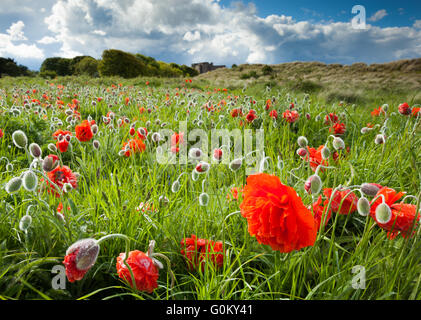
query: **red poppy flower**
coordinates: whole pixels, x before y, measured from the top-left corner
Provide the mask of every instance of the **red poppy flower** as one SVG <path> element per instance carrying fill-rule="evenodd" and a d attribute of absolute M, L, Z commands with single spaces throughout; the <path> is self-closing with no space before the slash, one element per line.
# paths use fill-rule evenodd
<path fill-rule="evenodd" d="M 60 151 L 62 153 L 66 152 L 68 147 L 69 143 L 66 139 L 61 139 L 63 140 L 59 141 L 56 142 L 56 146 Z"/>
<path fill-rule="evenodd" d="M 416 107 L 412 108 L 412 116 L 420 116 L 421 118 L 421 107 Z"/>
<path fill-rule="evenodd" d="M 203 272 L 205 268 L 205 263 L 207 259 L 213 266 L 220 269 L 223 265 L 224 254 L 222 242 L 203 239 L 198 238 L 194 235 L 192 235 L 191 238 L 184 238 L 181 242 L 181 253 L 185 258 L 187 263 L 190 270 L 196 270 L 200 266 Z"/>
<path fill-rule="evenodd" d="M 312 170 L 315 171 L 319 165 L 328 166 L 328 164 L 327 160 L 323 160 L 322 156 L 321 151 L 324 147 L 322 144 L 321 146 L 319 146 L 317 150 L 315 148 L 309 147 L 307 146 L 308 153 L 306 157 L 305 158 L 306 161 L 308 161 Z"/>
<path fill-rule="evenodd" d="M 333 132 L 336 135 L 343 135 L 346 131 L 346 127 L 344 123 L 342 123 L 336 122 L 329 130 L 329 132 Z"/>
<path fill-rule="evenodd" d="M 242 195 L 242 192 L 245 190 L 242 188 L 233 187 L 227 195 L 227 200 L 238 200 L 239 193 L 240 194 Z"/>
<path fill-rule="evenodd" d="M 400 114 L 405 115 L 410 115 L 412 111 L 409 105 L 407 104 L 409 103 L 404 103 L 400 105 L 399 104 L 398 110 Z"/>
<path fill-rule="evenodd" d="M 269 114 L 270 117 L 274 119 L 277 119 L 278 118 L 278 114 L 276 110 L 274 110 L 276 109 L 272 110 Z"/>
<path fill-rule="evenodd" d="M 62 167 L 58 166 L 58 167 L 51 171 L 47 174 L 49 179 L 54 183 L 61 189 L 63 190 L 63 187 L 65 183 L 67 183 L 71 184 L 73 188 L 77 188 L 77 180 L 76 176 L 71 170 L 69 167 L 65 166 Z M 54 186 L 50 184 L 48 180 L 46 182 L 50 188 L 46 190 L 59 197 L 60 195 L 56 190 Z"/>
<path fill-rule="evenodd" d="M 125 150 L 125 156 L 128 157 L 132 154 L 137 153 L 141 153 L 145 151 L 146 147 L 147 146 L 143 143 L 142 139 L 132 139 L 127 142 L 123 143 L 123 144 L 122 150 Z"/>
<path fill-rule="evenodd" d="M 385 114 L 385 112 L 382 108 L 382 107 L 377 108 L 379 109 L 374 109 L 371 113 L 372 116 L 379 116 L 381 114 Z"/>
<path fill-rule="evenodd" d="M 243 114 L 241 109 L 239 108 L 235 108 L 237 109 L 232 109 L 230 113 L 233 118 L 235 117 L 242 116 Z"/>
<path fill-rule="evenodd" d="M 82 124 L 76 126 L 75 129 L 76 133 L 76 137 L 79 141 L 84 142 L 89 141 L 92 139 L 93 135 L 93 133 L 91 129 L 91 124 L 88 120 L 84 120 L 82 123 Z"/>
<path fill-rule="evenodd" d="M 382 203 L 382 198 L 380 197 L 371 203 L 370 214 L 379 226 L 388 232 L 387 236 L 392 239 L 396 237 L 400 233 L 404 238 L 413 236 L 414 228 L 418 226 L 418 222 L 421 215 L 416 213 L 416 205 L 410 204 L 406 204 L 402 202 L 395 203 L 406 194 L 403 192 L 396 192 L 393 188 L 384 187 L 379 190 L 375 197 L 383 194 L 386 204 L 390 207 L 392 216 L 389 222 L 384 224 L 377 221 L 375 212 L 378 205 Z"/>
<path fill-rule="evenodd" d="M 251 111 L 247 114 L 246 119 L 246 121 L 250 123 L 254 121 L 257 117 L 255 113 L 250 110 Z"/>
<path fill-rule="evenodd" d="M 320 225 L 322 221 L 322 216 L 325 222 L 325 226 L 326 226 L 331 217 L 331 211 L 330 209 L 326 216 L 326 212 L 324 217 L 323 217 L 323 213 L 326 209 L 328 200 L 327 202 L 326 199 L 322 206 L 322 196 L 320 195 L 317 200 L 317 201 L 312 204 L 314 218 L 316 225 L 316 230 L 320 230 Z"/>
<path fill-rule="evenodd" d="M 81 280 L 84 276 L 90 269 L 95 263 L 100 249 L 95 239 L 83 239 L 76 242 L 67 249 L 65 257 L 63 263 L 65 266 L 66 271 L 66 275 L 70 283 L 71 282 Z"/>
<path fill-rule="evenodd" d="M 137 290 L 144 291 L 151 293 L 158 287 L 157 281 L 159 277 L 159 272 L 152 259 L 143 252 L 138 250 L 130 251 L 128 257 L 126 261 L 132 270 Z M 133 283 L 130 272 L 124 262 L 125 257 L 125 253 L 121 253 L 117 258 L 117 262 L 116 266 L 117 272 L 120 278 L 128 282 L 131 287 L 133 287 Z"/>
<path fill-rule="evenodd" d="M 331 208 L 333 212 L 346 215 L 355 212 L 357 209 L 358 197 L 354 193 L 349 190 L 342 191 L 336 191 L 333 197 L 331 204 Z M 326 188 L 322 190 L 324 194 L 327 198 L 328 202 L 331 197 L 333 190 L 330 188 Z"/>
<path fill-rule="evenodd" d="M 0 130 L 0 140 L 2 138 L 4 134 L 1 128 Z"/>
<path fill-rule="evenodd" d="M 283 117 L 287 122 L 292 123 L 296 122 L 299 118 L 299 114 L 296 110 L 290 111 L 291 110 L 287 110 L 283 113 Z"/>
<path fill-rule="evenodd" d="M 183 135 L 184 137 L 184 133 L 174 133 L 171 137 L 171 152 L 174 153 L 178 153 L 179 151 L 179 146 L 184 142 Z"/>
<path fill-rule="evenodd" d="M 67 131 L 65 131 L 61 129 L 57 130 L 53 135 L 53 136 L 57 141 L 58 137 L 58 136 L 62 135 L 64 137 L 67 135 L 71 136 L 72 134 L 71 132 L 66 130 Z"/>
<path fill-rule="evenodd" d="M 338 121 L 338 116 L 334 113 L 329 113 L 329 114 L 325 116 L 325 123 L 326 125 L 333 124 L 337 123 Z"/>
<path fill-rule="evenodd" d="M 242 216 L 246 218 L 248 222 L 248 230 L 251 236 L 255 236 L 258 242 L 262 244 L 270 245 L 273 250 L 278 250 L 285 253 L 305 247 L 313 245 L 316 239 L 317 232 L 315 222 L 311 213 L 304 205 L 294 189 L 288 186 L 282 184 L 278 177 L 263 173 L 251 175 L 247 178 L 247 183 L 243 192 L 244 199 L 240 206 Z"/>

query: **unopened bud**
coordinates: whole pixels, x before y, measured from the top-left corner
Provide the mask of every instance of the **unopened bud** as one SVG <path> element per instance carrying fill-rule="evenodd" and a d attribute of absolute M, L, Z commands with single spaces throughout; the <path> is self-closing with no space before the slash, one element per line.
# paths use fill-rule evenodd
<path fill-rule="evenodd" d="M 30 215 L 26 215 L 22 217 L 19 223 L 19 229 L 22 231 L 27 232 L 32 223 L 32 217 Z"/>
<path fill-rule="evenodd" d="M 34 191 L 36 188 L 38 184 L 38 178 L 36 174 L 33 171 L 29 170 L 23 174 L 23 179 L 22 177 L 23 182 L 23 186 L 25 190 L 30 191 Z"/>
<path fill-rule="evenodd" d="M 329 158 L 331 153 L 329 148 L 325 146 L 326 147 L 323 147 L 321 151 L 322 159 L 325 160 Z"/>
<path fill-rule="evenodd" d="M 297 154 L 301 157 L 305 157 L 308 153 L 307 149 L 303 148 L 299 148 L 298 150 L 297 148 Z"/>
<path fill-rule="evenodd" d="M 374 184 L 368 183 L 363 183 L 361 186 L 361 190 L 365 195 L 369 196 L 374 197 L 380 189 L 379 187 Z"/>
<path fill-rule="evenodd" d="M 303 148 L 307 147 L 308 143 L 308 139 L 307 141 L 306 137 L 302 136 L 300 136 L 297 140 L 298 145 L 302 148 Z"/>
<path fill-rule="evenodd" d="M 14 177 L 6 184 L 5 189 L 7 193 L 12 194 L 16 192 L 21 188 L 22 184 L 22 179 L 19 177 Z"/>
<path fill-rule="evenodd" d="M 48 149 L 49 151 L 54 153 L 58 151 L 57 150 L 56 144 L 55 146 L 53 143 L 49 143 L 51 144 L 48 144 Z"/>
<path fill-rule="evenodd" d="M 309 177 L 305 183 L 304 187 L 307 193 L 314 195 L 316 195 L 319 193 L 320 193 L 322 186 L 322 182 L 319 176 L 317 175 L 313 175 Z"/>
<path fill-rule="evenodd" d="M 196 165 L 195 170 L 199 173 L 207 172 L 209 170 L 210 166 L 210 164 L 206 162 L 202 161 L 200 162 Z"/>
<path fill-rule="evenodd" d="M 39 145 L 35 143 L 31 143 L 29 146 L 29 151 L 32 157 L 37 158 L 38 158 L 42 155 L 42 151 Z"/>
<path fill-rule="evenodd" d="M 375 211 L 375 215 L 377 222 L 381 223 L 379 224 L 384 224 L 388 223 L 391 219 L 392 215 L 390 207 L 385 203 L 380 203 L 382 204 L 378 205 Z"/>
<path fill-rule="evenodd" d="M 77 269 L 83 271 L 90 269 L 95 263 L 97 259 L 100 248 L 96 240 L 88 238 L 89 239 L 83 239 L 76 242 L 69 247 L 66 252 L 66 256 L 72 253 L 76 253 L 76 261 L 75 259 Z"/>
<path fill-rule="evenodd" d="M 96 135 L 98 131 L 98 126 L 95 124 L 94 123 L 91 127 L 91 132 L 92 130 L 93 135 Z"/>
<path fill-rule="evenodd" d="M 97 140 L 93 140 L 93 147 L 97 150 L 98 150 L 100 146 L 100 142 Z"/>
<path fill-rule="evenodd" d="M 209 195 L 206 193 L 201 193 L 199 197 L 199 204 L 202 206 L 207 206 L 209 201 Z"/>
<path fill-rule="evenodd" d="M 358 212 L 361 216 L 367 216 L 370 212 L 370 203 L 367 198 L 363 197 L 362 197 L 358 200 L 357 204 L 357 208 Z"/>
<path fill-rule="evenodd" d="M 384 135 L 380 134 L 378 134 L 375 139 L 375 144 L 383 144 L 385 143 L 385 139 Z"/>
<path fill-rule="evenodd" d="M 64 183 L 63 187 L 63 191 L 66 193 L 70 192 L 73 188 L 73 186 L 69 183 Z"/>
<path fill-rule="evenodd" d="M 234 160 L 230 162 L 229 166 L 230 170 L 235 171 L 237 171 L 242 165 L 242 159 L 240 158 L 236 159 L 234 159 Z"/>
<path fill-rule="evenodd" d="M 28 143 L 27 138 L 24 132 L 20 130 L 18 130 L 12 133 L 12 139 L 15 145 L 19 148 L 26 148 L 27 144 Z"/>
<path fill-rule="evenodd" d="M 334 148 L 336 149 L 334 150 L 341 150 L 345 148 L 345 144 L 344 142 L 341 138 L 337 137 L 334 138 L 332 143 Z"/>
<path fill-rule="evenodd" d="M 180 189 L 180 184 L 178 180 L 177 181 L 176 179 L 172 185 L 171 189 L 173 193 L 175 193 L 179 191 Z"/>

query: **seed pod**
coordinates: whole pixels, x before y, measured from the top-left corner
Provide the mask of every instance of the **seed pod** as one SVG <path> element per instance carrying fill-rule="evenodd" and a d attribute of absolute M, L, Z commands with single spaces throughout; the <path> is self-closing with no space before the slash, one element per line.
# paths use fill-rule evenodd
<path fill-rule="evenodd" d="M 42 151 L 39 145 L 35 143 L 31 143 L 29 146 L 29 150 L 32 157 L 37 158 L 41 157 L 42 153 Z"/>
<path fill-rule="evenodd" d="M 5 189 L 7 193 L 12 194 L 16 192 L 21 188 L 22 184 L 22 179 L 19 177 L 14 177 L 6 184 Z"/>
<path fill-rule="evenodd" d="M 100 248 L 96 240 L 88 238 L 89 239 L 83 239 L 76 242 L 69 247 L 66 252 L 66 256 L 76 251 L 76 268 L 82 271 L 86 270 L 92 267 L 95 263 L 97 259 Z"/>
<path fill-rule="evenodd" d="M 390 207 L 385 203 L 380 203 L 382 204 L 378 205 L 375 211 L 375 215 L 377 222 L 381 224 L 385 224 L 389 222 L 391 219 L 392 215 Z"/>
<path fill-rule="evenodd" d="M 180 184 L 178 180 L 177 181 L 176 179 L 172 185 L 171 189 L 173 193 L 175 193 L 179 191 L 180 189 Z"/>
<path fill-rule="evenodd" d="M 336 149 L 334 150 L 341 150 L 345 148 L 345 144 L 344 142 L 341 138 L 337 137 L 334 138 L 332 143 L 334 148 Z"/>
<path fill-rule="evenodd" d="M 319 176 L 317 175 L 311 175 L 307 180 L 304 187 L 306 191 L 309 194 L 316 195 L 321 192 L 322 186 L 322 182 Z"/>
<path fill-rule="evenodd" d="M 229 166 L 230 170 L 235 171 L 237 171 L 242 165 L 242 159 L 240 158 L 236 159 L 234 159 L 234 160 L 230 162 Z"/>
<path fill-rule="evenodd" d="M 363 197 L 362 197 L 358 200 L 357 204 L 357 208 L 358 212 L 361 216 L 367 216 L 370 212 L 370 203 L 367 198 Z"/>
<path fill-rule="evenodd" d="M 28 143 L 27 138 L 24 132 L 20 130 L 18 130 L 12 133 L 12 139 L 15 145 L 19 148 L 26 148 L 27 144 Z"/>
<path fill-rule="evenodd" d="M 331 153 L 329 148 L 325 146 L 326 147 L 323 147 L 321 151 L 322 159 L 325 160 L 329 158 Z"/>
<path fill-rule="evenodd" d="M 207 206 L 209 201 L 209 195 L 206 193 L 201 193 L 199 197 L 199 204 L 202 206 Z"/>
<path fill-rule="evenodd" d="M 369 183 L 363 183 L 361 186 L 361 190 L 365 195 L 369 196 L 374 197 L 380 189 L 379 187 L 373 184 Z"/>
<path fill-rule="evenodd" d="M 32 221 L 32 217 L 30 215 L 26 215 L 22 217 L 19 223 L 19 229 L 22 231 L 27 232 L 27 231 L 31 225 Z"/>
<path fill-rule="evenodd" d="M 23 182 L 23 186 L 25 190 L 30 191 L 34 191 L 36 188 L 38 184 L 38 178 L 36 174 L 33 171 L 29 170 L 23 174 L 23 179 L 22 177 Z"/>
<path fill-rule="evenodd" d="M 307 147 L 308 143 L 308 139 L 307 141 L 306 137 L 302 136 L 300 136 L 297 140 L 298 145 L 302 148 L 303 148 Z"/>

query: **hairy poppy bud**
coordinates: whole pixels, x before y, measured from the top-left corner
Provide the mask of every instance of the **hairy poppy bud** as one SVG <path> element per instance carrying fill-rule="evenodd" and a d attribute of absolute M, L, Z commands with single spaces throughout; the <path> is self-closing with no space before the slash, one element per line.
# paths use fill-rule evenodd
<path fill-rule="evenodd" d="M 96 135 L 98 131 L 98 126 L 95 124 L 94 123 L 91 127 L 91 132 L 92 130 L 93 135 Z"/>
<path fill-rule="evenodd" d="M 375 144 L 383 144 L 385 143 L 385 139 L 384 135 L 380 134 L 378 134 L 375 139 Z"/>
<path fill-rule="evenodd" d="M 357 204 L 357 208 L 358 212 L 361 216 L 367 216 L 370 212 L 370 203 L 367 198 L 363 197 L 362 197 L 358 200 Z"/>
<path fill-rule="evenodd" d="M 235 171 L 237 171 L 242 165 L 242 159 L 240 158 L 236 159 L 234 159 L 234 160 L 230 162 L 229 166 L 230 170 Z"/>
<path fill-rule="evenodd" d="M 38 178 L 36 174 L 33 171 L 29 170 L 23 174 L 23 179 L 22 177 L 23 183 L 23 187 L 28 191 L 34 191 L 36 188 L 38 184 Z"/>
<path fill-rule="evenodd" d="M 19 148 L 26 148 L 27 144 L 28 143 L 27 138 L 24 132 L 20 130 L 18 130 L 12 133 L 12 139 L 15 145 Z"/>
<path fill-rule="evenodd" d="M 378 205 L 375 211 L 375 216 L 378 223 L 384 224 L 388 223 L 391 219 L 392 215 L 390 207 L 385 203 L 380 203 L 382 204 Z"/>
<path fill-rule="evenodd" d="M 222 149 L 218 148 L 217 148 L 215 149 L 214 150 L 213 155 L 213 159 L 219 161 L 222 159 L 223 153 Z"/>
<path fill-rule="evenodd" d="M 326 147 L 323 147 L 321 151 L 322 159 L 325 160 L 329 158 L 330 156 L 330 150 L 329 148 L 325 146 Z"/>
<path fill-rule="evenodd" d="M 198 160 L 202 157 L 203 153 L 199 148 L 193 148 L 189 150 L 189 157 L 193 159 Z"/>
<path fill-rule="evenodd" d="M 159 133 L 157 132 L 156 132 L 152 134 L 152 140 L 156 143 L 158 143 L 161 139 L 161 137 Z"/>
<path fill-rule="evenodd" d="M 27 231 L 31 225 L 32 221 L 32 217 L 30 215 L 26 215 L 22 217 L 19 223 L 19 229 L 22 231 L 27 232 Z"/>
<path fill-rule="evenodd" d="M 379 187 L 374 184 L 368 183 L 363 183 L 361 186 L 361 190 L 365 195 L 369 196 L 374 197 L 380 189 Z"/>
<path fill-rule="evenodd" d="M 177 181 L 176 179 L 172 185 L 171 189 L 173 193 L 175 193 L 179 191 L 180 189 L 180 184 L 178 180 Z"/>
<path fill-rule="evenodd" d="M 58 161 L 54 160 L 55 159 L 51 156 L 49 156 L 44 158 L 42 165 L 44 171 L 49 172 L 55 169 L 58 165 L 59 164 Z"/>
<path fill-rule="evenodd" d="M 341 138 L 337 137 L 334 138 L 332 143 L 334 148 L 336 149 L 334 150 L 340 150 L 345 148 L 345 144 L 343 140 Z"/>
<path fill-rule="evenodd" d="M 305 183 L 304 187 L 307 193 L 309 194 L 316 195 L 319 193 L 320 193 L 322 186 L 322 182 L 319 176 L 317 175 L 313 175 L 309 177 Z"/>
<path fill-rule="evenodd" d="M 195 170 L 199 173 L 207 172 L 208 171 L 210 167 L 209 163 L 202 161 L 200 162 L 198 162 L 200 163 L 196 165 Z"/>
<path fill-rule="evenodd" d="M 70 192 L 73 188 L 73 186 L 69 183 L 64 183 L 63 187 L 63 191 L 66 193 Z"/>
<path fill-rule="evenodd" d="M 93 140 L 93 146 L 97 151 L 99 149 L 100 145 L 99 141 L 97 140 Z"/>
<path fill-rule="evenodd" d="M 361 133 L 364 134 L 365 134 L 369 131 L 367 127 L 363 127 L 361 130 Z"/>
<path fill-rule="evenodd" d="M 194 169 L 192 171 L 192 179 L 193 181 L 197 181 L 199 178 L 200 174 Z"/>
<path fill-rule="evenodd" d="M 66 269 L 66 274 L 70 282 L 77 280 L 81 280 L 85 274 L 95 263 L 97 259 L 100 247 L 95 239 L 83 239 L 76 242 L 69 247 L 66 252 L 66 256 L 64 262 Z"/>
<path fill-rule="evenodd" d="M 48 146 L 48 149 L 49 151 L 54 153 L 57 152 L 57 148 L 56 145 L 55 145 L 52 143 L 51 142 Z"/>
<path fill-rule="evenodd" d="M 308 139 L 307 141 L 306 137 L 302 136 L 300 136 L 297 140 L 298 145 L 302 148 L 303 148 L 307 147 L 308 143 Z"/>
<path fill-rule="evenodd" d="M 6 184 L 5 189 L 7 193 L 11 194 L 17 192 L 21 188 L 22 184 L 22 179 L 19 177 L 14 177 Z"/>
<path fill-rule="evenodd" d="M 206 193 L 201 193 L 199 197 L 199 204 L 202 206 L 207 206 L 209 201 L 209 195 Z"/>
<path fill-rule="evenodd" d="M 301 148 L 297 149 L 297 154 L 301 157 L 305 157 L 308 153 L 308 151 L 304 148 Z"/>
<path fill-rule="evenodd" d="M 39 145 L 35 143 L 31 143 L 29 146 L 29 151 L 32 157 L 37 158 L 38 158 L 42 155 L 42 151 Z"/>
<path fill-rule="evenodd" d="M 8 172 L 13 171 L 13 164 L 9 163 L 6 165 L 6 171 Z"/>

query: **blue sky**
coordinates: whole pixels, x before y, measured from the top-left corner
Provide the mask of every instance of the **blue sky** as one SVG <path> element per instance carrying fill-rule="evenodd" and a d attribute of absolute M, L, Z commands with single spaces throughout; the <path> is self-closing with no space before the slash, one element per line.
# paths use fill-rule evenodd
<path fill-rule="evenodd" d="M 72 57 L 78 55 L 90 55 L 98 59 L 104 49 L 113 48 L 150 55 L 160 60 L 189 65 L 194 62 L 209 61 L 219 64 L 263 63 L 270 64 L 294 61 L 316 61 L 349 64 L 357 62 L 379 63 L 401 59 L 421 57 L 421 1 L 377 1 L 312 1 L 308 0 L 284 1 L 267 0 L 251 1 L 208 0 L 60 0 L 0 0 L 0 57 L 10 57 L 34 70 L 38 69 L 44 59 L 53 56 Z M 366 13 L 366 28 L 354 29 L 350 20 L 355 16 L 350 11 L 355 4 L 364 6 Z"/>

